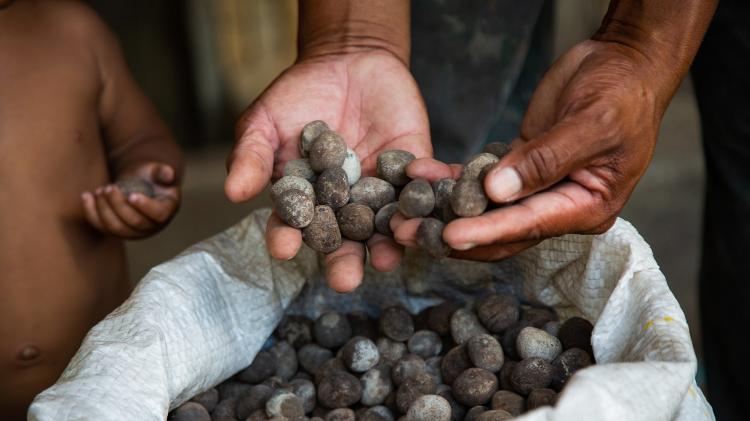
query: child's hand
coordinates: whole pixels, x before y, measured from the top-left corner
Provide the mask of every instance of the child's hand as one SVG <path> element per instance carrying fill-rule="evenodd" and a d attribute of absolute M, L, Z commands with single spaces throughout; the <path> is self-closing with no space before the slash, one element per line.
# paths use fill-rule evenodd
<path fill-rule="evenodd" d="M 141 238 L 149 236 L 157 232 L 166 226 L 178 209 L 180 201 L 180 190 L 174 169 L 167 165 L 156 163 L 146 163 L 126 173 L 118 174 L 118 179 L 139 178 L 148 182 L 153 186 L 155 195 L 153 198 L 141 193 L 133 193 L 127 194 L 116 184 L 103 185 L 92 192 L 83 192 L 82 199 L 85 215 L 89 223 L 102 233 L 113 235 L 124 238 Z"/>

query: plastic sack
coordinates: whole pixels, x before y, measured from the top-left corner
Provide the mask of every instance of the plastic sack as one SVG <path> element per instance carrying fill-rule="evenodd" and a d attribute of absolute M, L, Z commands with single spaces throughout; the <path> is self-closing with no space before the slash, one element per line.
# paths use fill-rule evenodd
<path fill-rule="evenodd" d="M 29 420 L 165 420 L 168 410 L 247 367 L 286 311 L 315 317 L 325 310 L 378 312 L 381 307 L 401 302 L 414 312 L 441 301 L 441 296 L 464 300 L 494 290 L 510 290 L 523 299 L 554 307 L 562 319 L 578 314 L 596 322 L 592 342 L 597 364 L 580 371 L 571 379 L 555 407 L 543 407 L 523 415 L 518 420 L 685 420 L 714 419 L 712 410 L 694 381 L 696 361 L 685 317 L 652 256 L 650 248 L 630 224 L 620 219 L 606 234 L 595 236 L 569 235 L 547 240 L 505 262 L 489 264 L 446 259 L 434 261 L 417 252 L 407 256 L 399 270 L 385 274 L 367 270 L 364 284 L 352 294 L 338 294 L 327 288 L 321 278 L 317 254 L 305 247 L 290 262 L 271 259 L 262 241 L 269 210 L 258 210 L 228 230 L 195 245 L 173 259 L 150 270 L 127 301 L 92 329 L 56 384 L 37 396 L 29 410 Z"/>

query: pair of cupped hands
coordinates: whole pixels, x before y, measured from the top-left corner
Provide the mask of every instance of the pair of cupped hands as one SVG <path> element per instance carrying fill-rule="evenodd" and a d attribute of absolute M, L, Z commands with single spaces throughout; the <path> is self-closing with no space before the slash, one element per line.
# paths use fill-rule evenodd
<path fill-rule="evenodd" d="M 483 182 L 487 197 L 496 203 L 511 203 L 476 217 L 457 219 L 445 225 L 443 241 L 452 248 L 451 257 L 481 261 L 494 261 L 509 257 L 547 238 L 569 233 L 598 234 L 610 228 L 651 158 L 663 109 L 658 103 L 647 60 L 636 51 L 619 44 L 590 40 L 579 44 L 557 60 L 537 87 L 524 118 L 519 137 L 512 142 L 513 150 L 488 172 Z M 259 194 L 271 180 L 279 178 L 287 161 L 299 158 L 298 141 L 301 127 L 312 120 L 324 120 L 340 134 L 361 160 L 363 175 L 374 175 L 378 154 L 389 149 L 409 150 L 418 158 L 406 168 L 410 178 L 458 178 L 462 166 L 433 160 L 426 106 L 406 64 L 387 51 L 375 50 L 301 58 L 279 76 L 244 113 L 237 124 L 235 147 L 228 159 L 228 174 L 224 190 L 233 203 L 248 200 Z M 394 239 L 376 233 L 366 244 L 345 240 L 342 248 L 325 256 L 326 277 L 333 290 L 352 291 L 362 282 L 367 248 L 372 266 L 379 271 L 392 271 L 399 263 L 405 247 L 416 247 L 415 235 L 420 219 L 407 220 L 398 213 L 391 219 Z M 291 260 L 302 246 L 301 231 L 288 226 L 273 214 L 267 224 L 266 243 L 272 257 Z"/>

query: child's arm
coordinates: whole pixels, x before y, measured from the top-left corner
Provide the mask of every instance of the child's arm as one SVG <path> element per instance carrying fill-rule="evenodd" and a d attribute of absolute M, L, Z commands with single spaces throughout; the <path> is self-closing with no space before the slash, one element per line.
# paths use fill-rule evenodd
<path fill-rule="evenodd" d="M 156 197 L 152 198 L 140 193 L 126 194 L 115 184 L 100 187 L 92 192 L 85 192 L 82 196 L 86 217 L 91 224 L 102 232 L 128 238 L 136 238 L 148 236 L 163 228 L 177 211 L 180 200 L 180 183 L 183 166 L 180 152 L 167 127 L 158 115 L 154 107 L 138 87 L 130 74 L 116 39 L 96 16 L 92 16 L 92 48 L 96 57 L 100 77 L 99 118 L 105 145 L 110 173 L 114 180 L 138 178 L 148 181 L 154 186 Z"/>

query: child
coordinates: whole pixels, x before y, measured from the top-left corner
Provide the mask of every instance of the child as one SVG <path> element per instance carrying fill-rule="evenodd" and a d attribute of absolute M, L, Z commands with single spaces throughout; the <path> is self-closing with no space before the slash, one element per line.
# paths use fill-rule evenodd
<path fill-rule="evenodd" d="M 163 121 L 131 78 L 114 36 L 91 10 L 78 2 L 57 0 L 0 0 L 0 415 L 3 420 L 25 419 L 25 410 L 35 395 L 55 382 L 79 346 L 86 332 L 130 295 L 123 239 L 147 237 L 165 226 L 177 210 L 180 198 L 179 182 L 182 165 L 179 151 Z M 136 177 L 152 183 L 156 192 L 154 199 L 138 193 L 126 195 L 112 182 Z"/>

